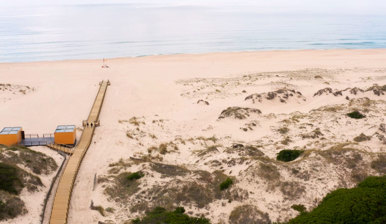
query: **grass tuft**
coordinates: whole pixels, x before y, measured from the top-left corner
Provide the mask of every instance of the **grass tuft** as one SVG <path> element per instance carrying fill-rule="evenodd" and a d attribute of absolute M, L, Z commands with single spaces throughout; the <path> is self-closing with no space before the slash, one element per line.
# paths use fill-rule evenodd
<path fill-rule="evenodd" d="M 220 190 L 224 190 L 229 188 L 233 183 L 233 180 L 232 179 L 228 177 L 227 179 L 220 184 Z"/>
<path fill-rule="evenodd" d="M 144 175 L 142 172 L 139 171 L 137 172 L 132 173 L 127 176 L 127 179 L 131 181 L 133 180 L 137 180 L 145 176 Z"/>
<path fill-rule="evenodd" d="M 191 217 L 185 214 L 184 215 L 185 210 L 183 207 L 179 207 L 174 211 L 167 211 L 165 208 L 161 207 L 157 207 L 150 212 L 146 214 L 146 216 L 141 219 L 138 218 L 133 220 L 132 221 L 133 224 L 154 224 L 159 223 L 159 224 L 163 223 L 172 224 L 210 224 L 210 221 L 208 219 L 201 217 L 199 218 L 195 217 Z"/>

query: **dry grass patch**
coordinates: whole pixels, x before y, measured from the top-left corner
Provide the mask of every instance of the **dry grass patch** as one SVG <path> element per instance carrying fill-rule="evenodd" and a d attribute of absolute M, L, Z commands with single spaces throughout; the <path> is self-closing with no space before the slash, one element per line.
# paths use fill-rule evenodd
<path fill-rule="evenodd" d="M 280 143 L 284 145 L 290 145 L 288 144 L 292 142 L 292 141 L 290 137 L 288 136 L 286 136 Z"/>
<path fill-rule="evenodd" d="M 232 147 L 225 149 L 225 152 L 230 153 L 237 153 L 238 155 L 243 157 L 244 156 L 257 157 L 264 156 L 264 153 L 258 149 L 258 146 L 247 145 L 239 144 L 233 144 Z"/>
<path fill-rule="evenodd" d="M 157 152 L 163 155 L 168 154 L 166 153 L 174 152 L 179 150 L 178 145 L 171 141 L 170 142 L 162 143 L 157 146 L 152 146 L 148 148 L 148 153 L 151 154 Z"/>
<path fill-rule="evenodd" d="M 278 182 L 281 176 L 279 170 L 278 172 L 278 168 L 274 165 L 270 163 L 266 163 L 260 162 L 259 167 L 257 171 L 257 175 L 262 178 L 271 183 Z"/>
<path fill-rule="evenodd" d="M 305 193 L 306 187 L 301 184 L 300 182 L 291 181 L 285 181 L 287 182 L 282 182 L 280 185 L 280 190 L 283 194 L 285 199 L 293 200 L 299 198 Z"/>
<path fill-rule="evenodd" d="M 199 208 L 204 208 L 216 200 L 225 199 L 230 201 L 235 200 L 240 201 L 248 197 L 248 192 L 242 190 L 236 187 L 234 187 L 222 191 L 219 187 L 221 183 L 227 179 L 226 175 L 219 171 L 211 173 L 201 170 L 191 171 L 191 173 L 182 179 L 175 177 L 163 184 L 157 184 L 135 196 L 135 203 L 130 207 L 131 212 L 142 212 L 157 207 L 163 207 L 167 209 L 172 209 L 177 206 L 188 205 Z"/>
<path fill-rule="evenodd" d="M 160 163 L 151 163 L 151 169 L 167 177 L 180 176 L 184 176 L 190 173 L 191 172 L 187 169 L 183 167 L 175 165 L 164 164 Z"/>
<path fill-rule="evenodd" d="M 386 155 L 382 154 L 383 155 L 379 155 L 378 158 L 371 162 L 371 168 L 375 170 L 381 174 L 381 175 L 385 175 L 386 173 Z"/>
<path fill-rule="evenodd" d="M 0 153 L 0 161 L 10 164 L 21 164 L 32 171 L 35 174 L 39 174 L 37 175 L 43 174 L 47 175 L 55 171 L 58 167 L 54 159 L 42 153 L 34 151 L 30 149 L 25 147 L 17 146 L 18 147 L 12 146 L 14 147 L 4 147 L 2 153 Z"/>
<path fill-rule="evenodd" d="M 51 173 L 57 169 L 57 165 L 54 159 L 43 154 L 24 147 L 12 147 L 0 146 L 0 220 L 5 220 L 14 218 L 27 213 L 24 202 L 17 196 L 25 189 L 30 192 L 34 192 L 39 191 L 43 184 L 41 180 L 37 175 L 44 174 L 46 175 Z"/>
<path fill-rule="evenodd" d="M 196 152 L 197 156 L 202 157 L 206 156 L 210 154 L 220 153 L 218 152 L 220 152 L 218 148 L 220 146 L 218 145 L 214 145 L 210 146 L 204 149 L 195 151 L 195 154 Z"/>
<path fill-rule="evenodd" d="M 268 214 L 261 211 L 255 206 L 251 205 L 242 205 L 233 209 L 229 217 L 229 222 L 233 224 L 252 224 L 250 223 L 257 224 L 262 224 L 271 223 L 271 221 Z"/>
<path fill-rule="evenodd" d="M 26 208 L 24 203 L 19 197 L 8 194 L 1 192 L 0 195 L 0 221 L 11 219 L 17 217 L 17 216 L 26 214 L 27 212 Z"/>
<path fill-rule="evenodd" d="M 259 109 L 251 108 L 233 107 L 228 107 L 228 108 L 222 111 L 219 117 L 219 119 L 230 118 L 240 119 L 245 119 L 249 117 L 250 117 L 251 114 L 261 114 L 261 112 Z"/>
<path fill-rule="evenodd" d="M 287 134 L 289 132 L 289 128 L 286 126 L 282 127 L 277 130 L 280 134 Z"/>
<path fill-rule="evenodd" d="M 366 136 L 365 134 L 361 133 L 361 134 L 353 139 L 355 142 L 360 142 L 367 141 L 371 140 L 371 136 Z"/>
<path fill-rule="evenodd" d="M 300 136 L 304 139 L 313 139 L 322 137 L 324 135 L 321 131 L 320 128 L 317 128 L 315 129 L 311 132 L 309 133 L 303 134 Z"/>
<path fill-rule="evenodd" d="M 140 184 L 139 180 L 133 179 L 135 180 L 131 180 L 127 178 L 131 173 L 125 172 L 113 177 L 111 181 L 112 185 L 106 187 L 104 191 L 104 193 L 114 200 L 114 201 L 123 203 L 131 196 L 136 193 L 140 190 L 139 186 Z"/>

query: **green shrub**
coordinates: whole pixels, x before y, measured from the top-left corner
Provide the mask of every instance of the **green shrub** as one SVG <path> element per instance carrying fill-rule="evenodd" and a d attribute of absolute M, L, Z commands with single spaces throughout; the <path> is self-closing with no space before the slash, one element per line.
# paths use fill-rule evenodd
<path fill-rule="evenodd" d="M 305 212 L 288 222 L 291 224 L 314 223 L 316 224 L 329 223 L 335 223 L 360 224 L 369 223 L 378 224 L 386 222 L 386 176 L 380 177 L 368 177 L 356 187 L 351 189 L 338 189 L 328 194 L 317 207 L 310 212 Z"/>
<path fill-rule="evenodd" d="M 232 179 L 228 177 L 227 179 L 220 184 L 220 189 L 223 190 L 227 189 L 228 188 L 233 184 L 233 180 Z"/>
<path fill-rule="evenodd" d="M 368 176 L 365 180 L 358 184 L 358 187 L 363 188 L 377 188 L 386 190 L 386 176 L 381 177 L 377 177 L 371 176 L 369 178 Z"/>
<path fill-rule="evenodd" d="M 354 111 L 352 112 L 347 114 L 347 116 L 351 117 L 349 118 L 357 119 L 361 119 L 367 117 L 358 111 Z"/>
<path fill-rule="evenodd" d="M 181 214 L 185 213 L 185 211 L 184 207 L 177 207 L 175 210 L 176 213 L 180 213 Z"/>
<path fill-rule="evenodd" d="M 137 180 L 143 177 L 144 175 L 143 173 L 139 171 L 140 172 L 135 172 L 128 175 L 127 178 L 127 179 L 131 181 L 133 180 Z"/>
<path fill-rule="evenodd" d="M 304 151 L 302 150 L 282 150 L 278 153 L 277 158 L 277 160 L 283 161 L 285 162 L 292 161 L 299 157 Z"/>
<path fill-rule="evenodd" d="M 205 218 L 189 217 L 188 215 L 184 214 L 185 210 L 184 208 L 180 207 L 178 208 L 174 211 L 168 211 L 165 209 L 161 207 L 156 207 L 154 210 L 146 214 L 146 215 L 142 220 L 138 218 L 132 221 L 133 224 L 210 224 L 209 220 Z"/>
<path fill-rule="evenodd" d="M 9 193 L 18 195 L 21 191 L 24 186 L 21 180 L 18 176 L 18 168 L 4 163 L 0 163 L 0 190 L 3 190 L 9 192 Z"/>
<path fill-rule="evenodd" d="M 306 210 L 305 206 L 301 204 L 295 204 L 291 206 L 291 208 L 301 213 L 305 212 Z"/>

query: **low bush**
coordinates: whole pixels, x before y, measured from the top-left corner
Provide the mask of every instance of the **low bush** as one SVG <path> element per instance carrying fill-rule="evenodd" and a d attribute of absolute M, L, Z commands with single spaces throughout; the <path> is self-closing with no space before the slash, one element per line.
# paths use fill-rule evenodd
<path fill-rule="evenodd" d="M 277 161 L 278 160 L 286 162 L 292 161 L 299 157 L 304 151 L 302 150 L 282 150 L 278 153 L 277 157 Z"/>
<path fill-rule="evenodd" d="M 227 179 L 220 184 L 220 189 L 223 190 L 227 189 L 233 184 L 233 180 L 232 179 L 228 177 Z"/>
<path fill-rule="evenodd" d="M 370 176 L 360 183 L 358 185 L 359 188 L 376 188 L 386 190 L 386 174 L 385 176 L 379 177 Z"/>
<path fill-rule="evenodd" d="M 133 224 L 165 224 L 163 223 L 172 224 L 210 224 L 210 221 L 208 219 L 204 218 L 191 217 L 185 214 L 184 215 L 185 209 L 181 207 L 178 208 L 174 211 L 168 211 L 164 208 L 160 207 L 156 207 L 154 210 L 146 214 L 146 216 L 141 219 L 138 218 L 132 221 Z"/>
<path fill-rule="evenodd" d="M 352 112 L 347 114 L 347 116 L 351 117 L 349 118 L 357 119 L 361 119 L 367 117 L 358 111 L 354 111 Z"/>
<path fill-rule="evenodd" d="M 131 181 L 133 180 L 137 180 L 145 176 L 144 175 L 143 173 L 139 171 L 140 172 L 135 172 L 128 175 L 127 178 L 127 179 Z"/>
<path fill-rule="evenodd" d="M 0 190 L 3 190 L 12 194 L 14 194 L 18 195 L 21 191 L 24 186 L 21 179 L 18 176 L 18 168 L 4 163 L 0 163 Z"/>
<path fill-rule="evenodd" d="M 291 206 L 291 208 L 301 213 L 305 212 L 306 210 L 305 206 L 301 204 L 295 204 Z"/>
<path fill-rule="evenodd" d="M 184 207 L 177 207 L 174 212 L 177 213 L 181 214 L 185 213 L 185 211 Z"/>
<path fill-rule="evenodd" d="M 310 212 L 304 212 L 295 218 L 289 221 L 290 224 L 295 224 L 312 223 L 316 224 L 329 223 L 350 223 L 354 224 L 374 223 L 372 224 L 381 223 L 385 223 L 386 219 L 386 176 L 380 177 L 369 177 L 360 183 L 359 183 L 357 187 L 350 189 L 338 189 L 328 194 L 317 207 Z"/>

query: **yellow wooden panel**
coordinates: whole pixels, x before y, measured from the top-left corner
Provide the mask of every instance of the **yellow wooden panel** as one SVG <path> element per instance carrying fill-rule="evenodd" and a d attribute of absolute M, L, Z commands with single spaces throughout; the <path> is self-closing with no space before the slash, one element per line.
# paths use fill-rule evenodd
<path fill-rule="evenodd" d="M 55 144 L 67 145 L 71 145 L 75 144 L 76 136 L 76 135 L 75 128 L 73 132 L 55 132 L 54 135 L 54 140 Z"/>
<path fill-rule="evenodd" d="M 14 134 L 0 135 L 0 144 L 8 146 L 16 145 L 20 143 L 22 139 L 21 135 L 21 131 L 23 130 L 19 130 L 17 134 Z"/>

